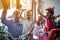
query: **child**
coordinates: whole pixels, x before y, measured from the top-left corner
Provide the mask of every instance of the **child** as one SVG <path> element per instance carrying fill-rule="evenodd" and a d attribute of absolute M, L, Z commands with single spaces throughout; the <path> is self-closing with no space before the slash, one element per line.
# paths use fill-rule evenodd
<path fill-rule="evenodd" d="M 40 33 L 40 31 L 41 33 L 44 25 L 44 18 L 43 20 L 42 16 L 38 16 L 38 20 L 36 21 L 33 33 L 36 37 L 37 35 L 39 40 L 41 39 L 40 35 L 41 37 Z"/>
<path fill-rule="evenodd" d="M 47 12 L 45 17 L 40 11 L 39 12 L 39 8 L 38 11 L 43 18 L 44 16 L 45 20 L 46 18 L 45 23 L 44 31 L 46 34 L 48 34 L 46 35 L 43 34 L 43 35 L 44 38 L 42 38 L 46 40 L 47 39 L 47 35 L 49 34 L 47 33 L 46 32 L 52 31 L 50 30 L 53 29 L 55 27 L 54 23 L 54 19 L 55 19 L 59 16 L 60 16 L 60 15 L 55 16 L 54 15 L 54 8 L 50 7 L 46 9 Z M 53 40 L 55 39 L 53 39 L 54 35 L 53 34 L 50 38 Z M 44 36 L 45 36 L 46 37 L 44 37 Z"/>
<path fill-rule="evenodd" d="M 50 7 L 46 9 L 47 12 L 45 17 L 40 11 L 39 12 L 39 8 L 38 11 L 43 18 L 44 16 L 45 20 L 46 18 L 45 25 L 44 31 L 47 32 L 54 28 L 54 24 L 53 23 L 54 19 L 58 17 L 59 16 L 60 16 L 60 15 L 55 16 L 54 15 L 54 8 Z"/>
<path fill-rule="evenodd" d="M 38 36 L 38 31 L 43 28 L 44 18 L 43 20 L 42 16 L 38 16 L 38 21 L 36 21 L 33 33 L 34 33 L 34 35 Z"/>

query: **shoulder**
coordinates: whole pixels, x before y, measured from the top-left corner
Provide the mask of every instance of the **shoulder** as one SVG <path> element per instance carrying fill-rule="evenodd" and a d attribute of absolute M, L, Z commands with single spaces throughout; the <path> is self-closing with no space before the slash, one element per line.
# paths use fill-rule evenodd
<path fill-rule="evenodd" d="M 15 20 L 12 19 L 10 20 L 6 20 L 5 23 L 9 24 L 13 22 Z"/>

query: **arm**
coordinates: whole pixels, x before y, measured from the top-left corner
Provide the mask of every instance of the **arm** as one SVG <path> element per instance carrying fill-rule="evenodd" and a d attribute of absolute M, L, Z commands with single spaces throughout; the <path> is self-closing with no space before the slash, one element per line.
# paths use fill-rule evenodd
<path fill-rule="evenodd" d="M 60 16 L 60 14 L 56 16 L 53 16 L 54 20 L 55 19 Z"/>
<path fill-rule="evenodd" d="M 38 10 L 39 14 L 43 17 L 46 18 L 46 16 L 45 16 L 41 13 L 39 9 Z"/>
<path fill-rule="evenodd" d="M 5 23 L 6 19 L 7 10 L 3 10 L 1 20 L 2 23 Z"/>
<path fill-rule="evenodd" d="M 28 32 L 28 34 L 31 34 L 34 28 L 34 25 Z"/>
<path fill-rule="evenodd" d="M 26 10 L 24 9 L 19 9 L 22 11 L 20 13 L 20 18 L 24 18 L 21 16 L 23 12 L 24 11 Z"/>

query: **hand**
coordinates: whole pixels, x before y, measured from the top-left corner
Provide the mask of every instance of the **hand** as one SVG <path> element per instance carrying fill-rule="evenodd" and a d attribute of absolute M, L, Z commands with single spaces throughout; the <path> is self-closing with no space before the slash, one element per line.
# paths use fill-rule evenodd
<path fill-rule="evenodd" d="M 22 9 L 22 11 L 25 11 L 27 9 Z"/>
<path fill-rule="evenodd" d="M 31 34 L 30 30 L 28 33 L 29 34 Z"/>
<path fill-rule="evenodd" d="M 37 9 L 38 11 L 40 10 L 38 9 Z"/>
<path fill-rule="evenodd" d="M 36 10 L 39 12 L 37 13 L 40 13 L 40 9 Z"/>
<path fill-rule="evenodd" d="M 41 6 L 39 6 L 38 9 L 41 9 Z"/>
<path fill-rule="evenodd" d="M 38 9 L 39 14 L 42 13 L 44 12 L 40 10 L 42 9 Z"/>
<path fill-rule="evenodd" d="M 24 11 L 27 9 L 18 9 Z"/>

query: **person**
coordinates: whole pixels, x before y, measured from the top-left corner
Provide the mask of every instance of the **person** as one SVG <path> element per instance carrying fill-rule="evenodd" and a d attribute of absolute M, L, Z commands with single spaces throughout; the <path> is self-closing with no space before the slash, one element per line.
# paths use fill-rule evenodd
<path fill-rule="evenodd" d="M 7 9 L 4 9 L 2 13 L 1 22 L 6 25 L 8 26 L 8 32 L 11 33 L 14 38 L 18 38 L 21 34 L 20 34 L 22 31 L 23 27 L 22 26 L 24 25 L 19 25 L 23 23 L 21 19 L 20 21 L 20 12 L 21 14 L 24 10 L 21 11 L 21 13 L 19 9 L 16 9 L 13 14 L 13 19 L 9 20 L 6 19 L 7 11 Z"/>
<path fill-rule="evenodd" d="M 24 35 L 25 37 L 24 36 L 23 40 L 28 40 L 29 39 L 29 40 L 33 40 L 33 36 L 32 35 L 34 34 L 32 34 L 34 27 L 34 22 L 31 17 L 32 15 L 31 11 L 27 11 L 26 14 L 26 18 L 24 18 L 20 16 L 23 21 L 24 21 L 23 26 L 22 35 Z M 26 37 L 25 35 L 29 35 L 28 39 Z"/>
<path fill-rule="evenodd" d="M 38 17 L 38 20 L 36 22 L 34 27 L 33 34 L 37 37 L 38 37 L 38 40 L 40 40 L 42 36 L 40 35 L 40 32 L 44 31 L 42 29 L 44 28 L 44 22 L 45 21 L 42 16 L 39 15 Z M 41 33 L 42 34 L 42 33 Z M 41 36 L 41 37 L 40 37 Z"/>
<path fill-rule="evenodd" d="M 60 14 L 56 16 L 54 16 L 54 9 L 56 8 L 52 7 L 49 7 L 46 9 L 47 13 L 46 11 L 46 16 L 45 16 L 41 13 L 39 9 L 38 10 L 39 14 L 46 19 L 45 22 L 44 32 L 43 36 L 45 34 L 46 35 L 50 34 L 46 32 L 50 32 L 53 28 L 54 30 L 55 24 L 54 26 L 54 21 L 59 15 L 60 17 Z M 50 36 L 52 37 L 48 37 L 53 40 L 54 40 L 53 36 L 54 38 L 54 35 Z M 47 35 L 46 38 L 42 38 L 45 39 L 47 39 Z"/>
<path fill-rule="evenodd" d="M 56 19 L 59 15 L 60 17 L 60 14 L 56 16 L 54 16 L 54 7 L 49 7 L 46 9 L 47 13 L 46 11 L 46 16 L 45 16 L 41 13 L 39 9 L 38 10 L 39 14 L 46 19 L 45 24 L 45 26 L 44 31 L 47 32 L 54 28 L 54 22 L 53 24 L 55 18 Z"/>
<path fill-rule="evenodd" d="M 36 21 L 34 28 L 33 34 L 37 36 L 38 36 L 38 33 L 40 29 L 43 29 L 44 23 L 44 18 L 43 20 L 42 16 L 39 15 L 38 17 L 38 21 Z"/>

